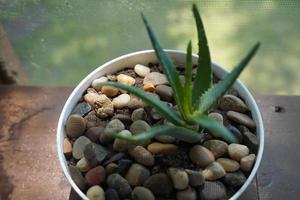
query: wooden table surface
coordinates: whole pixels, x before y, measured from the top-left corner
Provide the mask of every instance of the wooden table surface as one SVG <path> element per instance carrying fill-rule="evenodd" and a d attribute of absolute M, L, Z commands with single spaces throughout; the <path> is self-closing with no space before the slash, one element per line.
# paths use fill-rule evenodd
<path fill-rule="evenodd" d="M 75 194 L 71 189 L 61 170 L 56 151 L 56 127 L 59 115 L 65 101 L 73 88 L 30 87 L 0 86 L 0 200 L 14 199 L 29 200 L 33 199 L 40 200 L 50 200 L 78 199 Z M 265 129 L 265 148 L 262 162 L 255 180 L 243 195 L 241 199 L 253 200 L 258 199 L 270 199 L 287 200 L 300 199 L 300 130 L 300 96 L 256 96 L 257 102 L 261 110 L 263 117 Z"/>

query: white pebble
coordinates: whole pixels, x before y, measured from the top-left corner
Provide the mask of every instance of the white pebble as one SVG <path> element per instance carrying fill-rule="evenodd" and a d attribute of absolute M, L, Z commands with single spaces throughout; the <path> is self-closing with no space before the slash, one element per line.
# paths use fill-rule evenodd
<path fill-rule="evenodd" d="M 104 83 L 108 81 L 109 80 L 105 77 L 101 77 L 99 78 L 94 80 L 91 85 L 92 85 L 92 86 L 95 90 L 100 91 Z"/>
<path fill-rule="evenodd" d="M 122 94 L 120 95 L 112 100 L 112 101 L 114 108 L 118 108 L 119 109 L 124 107 L 127 106 L 130 100 L 130 96 L 127 94 Z"/>
<path fill-rule="evenodd" d="M 134 69 L 135 73 L 142 77 L 145 77 L 149 72 L 150 74 L 150 68 L 140 64 L 136 64 L 138 65 L 135 65 Z"/>
<path fill-rule="evenodd" d="M 117 77 L 117 81 L 124 84 L 130 85 L 134 85 L 135 83 L 135 79 L 130 76 L 123 74 L 119 74 Z"/>

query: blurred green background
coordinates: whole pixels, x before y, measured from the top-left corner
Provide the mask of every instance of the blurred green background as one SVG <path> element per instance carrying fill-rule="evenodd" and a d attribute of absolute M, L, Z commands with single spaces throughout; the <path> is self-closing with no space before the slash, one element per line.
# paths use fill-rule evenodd
<path fill-rule="evenodd" d="M 193 40 L 193 46 L 196 47 L 196 32 L 191 11 L 191 6 L 193 2 L 199 6 L 206 27 L 213 60 L 230 70 L 257 40 L 262 42 L 262 48 L 241 77 L 248 87 L 257 93 L 274 94 L 300 94 L 300 75 L 299 71 L 300 51 L 300 0 L 265 1 L 257 0 L 232 1 L 228 0 L 214 1 L 153 0 L 91 0 L 87 1 L 77 0 L 0 0 L 0 20 L 24 69 L 30 80 L 30 85 L 72 86 L 76 84 L 96 67 L 111 59 L 130 52 L 151 48 L 150 43 L 140 17 L 141 10 L 145 13 L 159 36 L 164 48 L 184 50 L 189 39 Z"/>

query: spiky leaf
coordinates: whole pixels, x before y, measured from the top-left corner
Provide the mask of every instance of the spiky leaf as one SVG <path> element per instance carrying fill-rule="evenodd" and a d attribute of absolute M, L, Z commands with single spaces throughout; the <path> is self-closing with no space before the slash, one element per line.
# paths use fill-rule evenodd
<path fill-rule="evenodd" d="M 192 47 L 191 40 L 188 44 L 187 50 L 186 61 L 185 75 L 184 96 L 184 106 L 185 112 L 191 113 L 193 112 L 192 99 L 192 62 Z"/>
<path fill-rule="evenodd" d="M 208 111 L 218 100 L 218 99 L 222 97 L 226 92 L 233 84 L 243 70 L 247 65 L 253 56 L 254 56 L 260 45 L 260 43 L 256 43 L 253 47 L 237 66 L 233 69 L 231 73 L 228 74 L 225 78 L 221 80 L 215 85 L 202 95 L 200 100 L 199 109 L 198 109 L 200 113 L 204 113 Z"/>
<path fill-rule="evenodd" d="M 203 134 L 198 133 L 192 130 L 181 127 L 175 126 L 165 125 L 161 125 L 152 128 L 140 134 L 131 136 L 128 136 L 116 133 L 113 135 L 117 138 L 125 140 L 132 142 L 136 142 L 143 141 L 153 138 L 160 135 L 167 135 L 175 137 L 183 141 L 190 143 L 195 143 L 201 141 L 203 138 Z"/>
<path fill-rule="evenodd" d="M 197 70 L 196 74 L 193 87 L 193 105 L 197 107 L 199 103 L 200 97 L 207 89 L 211 87 L 212 83 L 212 72 L 211 59 L 207 40 L 203 23 L 198 10 L 195 4 L 193 6 L 193 12 L 196 23 L 198 36 L 198 57 L 199 55 L 198 62 Z"/>
<path fill-rule="evenodd" d="M 164 117 L 171 122 L 176 125 L 182 126 L 185 125 L 185 124 L 177 113 L 170 109 L 166 103 L 161 101 L 152 95 L 147 93 L 140 89 L 139 88 L 120 83 L 116 82 L 106 82 L 105 85 L 106 85 L 118 88 L 125 90 L 134 95 L 138 97 L 142 100 L 149 105 L 153 107 L 160 113 L 162 117 Z"/>

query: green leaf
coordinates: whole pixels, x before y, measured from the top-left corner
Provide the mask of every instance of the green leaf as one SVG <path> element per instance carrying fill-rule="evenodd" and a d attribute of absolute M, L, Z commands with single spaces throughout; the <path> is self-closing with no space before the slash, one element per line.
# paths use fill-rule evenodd
<path fill-rule="evenodd" d="M 233 69 L 231 73 L 228 74 L 225 78 L 221 80 L 215 85 L 202 95 L 201 97 L 198 111 L 201 113 L 204 113 L 208 111 L 218 100 L 218 99 L 222 97 L 226 92 L 233 84 L 243 70 L 244 69 L 255 54 L 261 44 L 258 41 L 253 47 L 237 66 Z"/>
<path fill-rule="evenodd" d="M 188 44 L 187 50 L 186 61 L 185 75 L 184 96 L 184 103 L 183 101 L 184 108 L 186 113 L 191 113 L 193 112 L 192 99 L 192 86 L 191 88 L 192 82 L 192 47 L 191 40 Z"/>
<path fill-rule="evenodd" d="M 181 127 L 166 125 L 161 125 L 152 128 L 140 134 L 131 136 L 122 135 L 117 133 L 113 134 L 114 137 L 132 142 L 137 142 L 144 141 L 150 139 L 159 135 L 167 135 L 175 137 L 183 141 L 190 143 L 195 143 L 203 140 L 203 134 L 201 134 L 192 130 Z"/>
<path fill-rule="evenodd" d="M 160 113 L 162 117 L 164 117 L 171 122 L 176 125 L 183 126 L 185 125 L 184 121 L 182 121 L 179 115 L 171 109 L 170 109 L 166 103 L 159 100 L 155 97 L 153 95 L 149 94 L 138 88 L 124 84 L 116 82 L 106 82 L 105 85 L 106 85 L 118 88 L 125 90 L 134 95 L 138 97 L 142 100 L 149 105 L 153 107 Z"/>
<path fill-rule="evenodd" d="M 193 12 L 196 23 L 198 36 L 198 57 L 199 55 L 198 62 L 197 70 L 196 74 L 193 87 L 193 94 L 192 96 L 193 104 L 196 108 L 199 104 L 200 96 L 208 89 L 211 87 L 212 83 L 212 67 L 210 54 L 207 40 L 203 23 L 200 16 L 199 12 L 195 4 L 193 6 Z"/>
<path fill-rule="evenodd" d="M 147 30 L 149 36 L 153 47 L 156 53 L 158 59 L 163 68 L 163 71 L 167 78 L 172 88 L 174 97 L 178 106 L 180 112 L 183 117 L 186 118 L 186 114 L 184 112 L 182 102 L 183 104 L 183 89 L 176 68 L 169 57 L 167 53 L 165 53 L 160 44 L 148 21 L 144 15 L 142 13 L 142 17 Z"/>
<path fill-rule="evenodd" d="M 229 143 L 238 143 L 238 139 L 226 128 L 222 125 L 217 122 L 216 121 L 209 118 L 205 115 L 200 114 L 196 116 L 195 116 L 194 120 L 203 128 L 204 128 L 208 129 L 213 136 L 217 138 L 221 138 L 228 142 Z"/>

